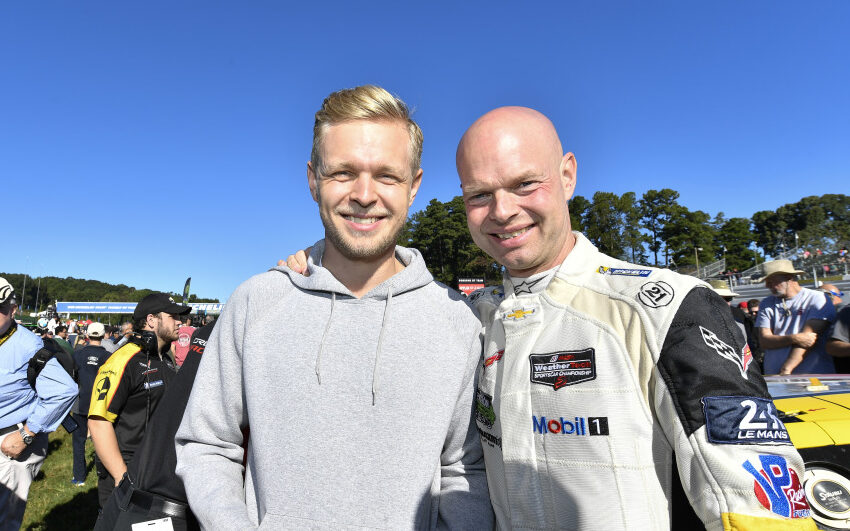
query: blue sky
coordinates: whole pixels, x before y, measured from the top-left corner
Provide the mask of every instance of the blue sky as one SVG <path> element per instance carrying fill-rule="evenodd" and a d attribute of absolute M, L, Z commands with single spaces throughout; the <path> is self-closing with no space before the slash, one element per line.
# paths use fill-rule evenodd
<path fill-rule="evenodd" d="M 444 201 L 460 193 L 453 161 L 456 143 L 468 125 L 487 110 L 502 105 L 528 105 L 548 114 L 579 163 L 577 193 L 589 197 L 596 191 L 626 192 L 669 187 L 681 191 L 681 202 L 690 208 L 740 217 L 823 193 L 848 193 L 850 158 L 850 2 L 840 0 L 812 2 L 431 2 L 327 2 L 293 6 L 285 2 L 4 2 L 0 8 L 0 178 L 8 213 L 0 260 L 0 270 L 34 275 L 73 276 L 166 291 L 180 291 L 186 276 L 193 276 L 192 292 L 225 300 L 240 282 L 324 235 L 316 208 L 307 191 L 305 170 L 310 148 L 313 115 L 328 92 L 365 83 L 380 84 L 413 106 L 425 136 L 423 184 L 413 209 L 422 209 L 432 197 Z"/>

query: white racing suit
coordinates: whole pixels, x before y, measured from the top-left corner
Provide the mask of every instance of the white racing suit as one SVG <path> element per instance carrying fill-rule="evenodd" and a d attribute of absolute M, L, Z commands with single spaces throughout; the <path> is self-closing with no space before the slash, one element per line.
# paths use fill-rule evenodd
<path fill-rule="evenodd" d="M 801 484 L 804 467 L 768 395 L 766 385 L 725 302 L 700 281 L 673 272 L 629 264 L 601 254 L 582 234 L 576 233 L 577 243 L 543 292 L 515 294 L 509 278 L 503 288 L 486 288 L 470 295 L 487 328 L 475 414 L 485 456 L 491 498 L 500 529 L 620 529 L 653 530 L 670 528 L 673 460 L 691 506 L 708 529 L 815 529 Z"/>

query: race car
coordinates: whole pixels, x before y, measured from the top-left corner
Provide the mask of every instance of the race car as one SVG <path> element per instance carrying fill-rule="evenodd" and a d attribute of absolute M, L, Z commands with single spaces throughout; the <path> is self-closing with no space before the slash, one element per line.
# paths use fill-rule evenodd
<path fill-rule="evenodd" d="M 785 425 L 792 442 L 800 453 L 806 465 L 803 487 L 814 518 L 821 530 L 850 530 L 850 375 L 823 375 L 795 376 L 766 376 L 765 380 L 781 419 Z"/>

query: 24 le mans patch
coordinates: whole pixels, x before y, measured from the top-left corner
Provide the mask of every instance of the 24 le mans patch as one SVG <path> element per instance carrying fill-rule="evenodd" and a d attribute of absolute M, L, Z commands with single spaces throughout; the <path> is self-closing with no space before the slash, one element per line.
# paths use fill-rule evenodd
<path fill-rule="evenodd" d="M 563 387 L 596 379 L 595 351 L 592 347 L 583 350 L 569 351 L 562 351 L 544 354 L 533 354 L 529 355 L 531 372 L 531 382 L 550 386 L 557 390 Z"/>
<path fill-rule="evenodd" d="M 718 444 L 792 444 L 786 428 L 779 418 L 774 404 L 769 399 L 747 396 L 716 396 L 702 398 L 707 437 L 710 442 Z"/>

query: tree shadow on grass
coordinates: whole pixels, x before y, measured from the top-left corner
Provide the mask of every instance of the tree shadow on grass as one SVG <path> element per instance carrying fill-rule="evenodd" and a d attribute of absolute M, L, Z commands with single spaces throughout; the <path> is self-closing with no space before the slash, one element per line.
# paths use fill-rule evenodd
<path fill-rule="evenodd" d="M 83 531 L 92 530 L 97 519 L 99 506 L 97 489 L 91 489 L 87 491 L 79 493 L 66 503 L 56 506 L 47 514 L 42 522 L 30 524 L 25 531 Z"/>

